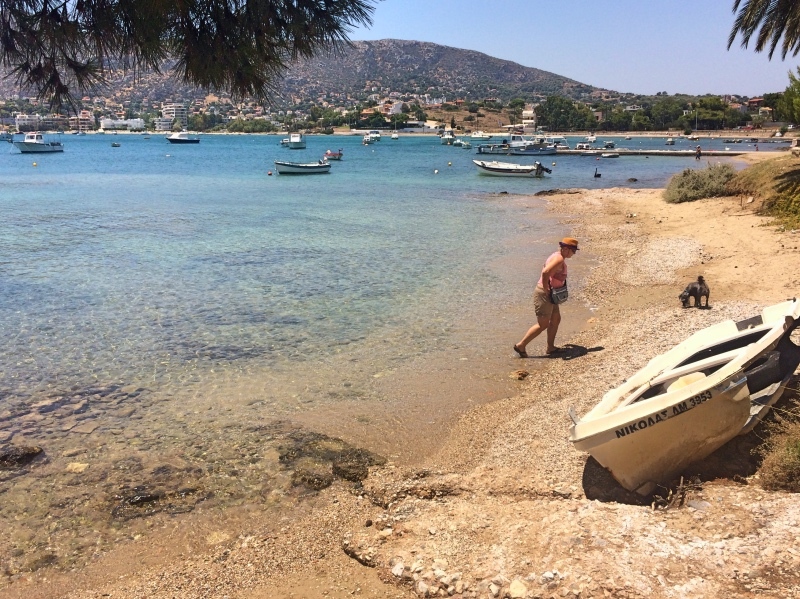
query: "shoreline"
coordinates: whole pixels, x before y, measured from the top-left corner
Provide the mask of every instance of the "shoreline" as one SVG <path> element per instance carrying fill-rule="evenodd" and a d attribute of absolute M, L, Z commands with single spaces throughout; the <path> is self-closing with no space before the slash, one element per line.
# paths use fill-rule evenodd
<path fill-rule="evenodd" d="M 550 214 L 581 241 L 580 269 L 584 275 L 563 315 L 574 325 L 579 302 L 594 314 L 569 338 L 562 333 L 558 341 L 585 349 L 568 360 L 508 358 L 504 377 L 543 362 L 542 370 L 520 383 L 516 395 L 474 408 L 449 426 L 446 445 L 419 467 L 407 469 L 390 464 L 371 473 L 361 491 L 337 484 L 308 503 L 297 526 L 285 531 L 280 522 L 262 522 L 243 507 L 239 530 L 202 551 L 202 544 L 176 562 L 158 563 L 159 551 L 129 543 L 114 559 L 135 556 L 139 565 L 108 569 L 109 555 L 76 574 L 53 575 L 45 585 L 13 585 L 0 596 L 83 597 L 199 597 L 207 587 L 213 596 L 347 598 L 358 588 L 363 596 L 416 597 L 424 589 L 452 587 L 457 597 L 488 597 L 494 584 L 500 593 L 515 580 L 531 597 L 578 592 L 579 596 L 750 596 L 752 588 L 768 588 L 777 596 L 788 596 L 798 585 L 799 555 L 787 552 L 798 531 L 798 508 L 790 496 L 762 491 L 754 480 L 745 486 L 724 479 L 689 494 L 696 507 L 654 513 L 647 507 L 609 501 L 607 481 L 587 479 L 586 457 L 573 449 L 566 439 L 568 405 L 584 414 L 607 386 L 618 382 L 651 356 L 687 336 L 688 331 L 781 299 L 800 288 L 798 236 L 763 226 L 767 219 L 749 214 L 737 199 L 723 198 L 678 205 L 665 205 L 659 191 L 616 188 L 545 197 Z M 711 284 L 712 311 L 680 310 L 676 293 L 700 271 Z M 178 531 L 177 522 L 161 521 L 176 541 L 190 543 L 192 534 Z M 784 578 L 760 556 L 771 551 L 770 562 L 787 564 Z M 528 347 L 532 357 L 544 349 L 541 336 Z M 343 538 L 351 555 L 374 567 L 367 568 L 341 551 Z M 747 283 L 755 279 L 774 282 L 761 289 Z M 620 558 L 609 564 L 608 551 L 616 551 Z M 772 257 L 781 250 L 781 265 Z M 767 517 L 770 525 L 756 525 Z"/>

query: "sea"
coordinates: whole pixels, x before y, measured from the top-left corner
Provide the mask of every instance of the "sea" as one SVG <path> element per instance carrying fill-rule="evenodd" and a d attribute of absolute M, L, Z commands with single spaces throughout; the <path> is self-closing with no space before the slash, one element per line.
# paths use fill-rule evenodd
<path fill-rule="evenodd" d="M 218 515 L 234 505 L 278 506 L 309 490 L 292 455 L 315 458 L 302 468 L 318 470 L 331 452 L 360 452 L 374 462 L 419 463 L 446 440 L 448 428 L 468 408 L 514 394 L 512 347 L 531 323 L 530 295 L 543 262 L 559 238 L 570 233 L 533 193 L 554 188 L 661 187 L 678 171 L 699 166 L 694 157 L 626 156 L 614 159 L 558 155 L 539 158 L 553 173 L 541 179 L 486 177 L 476 173 L 473 150 L 441 145 L 438 137 L 402 135 L 364 146 L 361 136 L 308 136 L 306 150 L 288 150 L 275 135 L 202 135 L 200 144 L 172 145 L 161 135 L 61 135 L 64 153 L 31 155 L 0 147 L 0 446 L 38 447 L 42 450 L 26 468 L 0 471 L 0 561 L 8 564 L 5 580 L 44 566 L 70 568 L 87 562 L 103 548 L 144 533 L 148 517 L 182 517 L 192 511 Z M 344 152 L 325 176 L 278 175 L 273 161 L 316 162 L 327 149 Z M 598 136 L 629 148 L 665 149 L 665 137 L 624 139 Z M 723 139 L 691 141 L 679 137 L 672 149 L 725 149 Z M 780 145 L 760 143 L 758 151 L 775 151 Z M 754 150 L 747 140 L 730 149 Z"/>

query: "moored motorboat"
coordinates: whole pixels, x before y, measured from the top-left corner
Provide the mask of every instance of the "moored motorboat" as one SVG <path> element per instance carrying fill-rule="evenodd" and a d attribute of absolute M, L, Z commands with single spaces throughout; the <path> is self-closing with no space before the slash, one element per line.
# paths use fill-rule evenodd
<path fill-rule="evenodd" d="M 667 482 L 692 463 L 707 456 L 734 437 L 752 429 L 780 396 L 800 362 L 800 349 L 790 337 L 800 322 L 800 301 L 793 299 L 765 308 L 758 316 L 738 322 L 727 320 L 697 332 L 667 352 L 654 358 L 617 388 L 609 391 L 595 407 L 579 420 L 571 410 L 574 425 L 570 428 L 570 437 L 576 448 L 589 453 L 626 489 L 644 494 L 650 493 L 658 483 Z"/>
<path fill-rule="evenodd" d="M 46 141 L 42 133 L 37 132 L 26 133 L 22 141 L 12 141 L 13 145 L 22 153 L 43 153 L 64 152 L 64 147 L 62 142 Z"/>
<path fill-rule="evenodd" d="M 672 137 L 668 137 L 665 143 L 665 145 L 674 145 L 675 143 L 673 138 Z"/>
<path fill-rule="evenodd" d="M 442 145 L 452 145 L 456 138 L 454 136 L 452 130 L 446 130 L 442 133 L 440 141 Z"/>
<path fill-rule="evenodd" d="M 472 133 L 470 137 L 472 141 L 486 141 L 492 139 L 493 136 L 484 132 L 484 131 L 479 130 Z"/>
<path fill-rule="evenodd" d="M 601 157 L 606 158 L 617 158 L 621 155 L 620 154 L 616 152 L 603 152 L 602 154 L 601 152 Z"/>
<path fill-rule="evenodd" d="M 495 176 L 516 177 L 530 177 L 539 178 L 544 176 L 544 173 L 552 173 L 551 169 L 544 167 L 541 163 L 537 162 L 531 165 L 522 165 L 514 163 L 510 163 L 494 161 L 473 160 L 480 174 Z"/>
<path fill-rule="evenodd" d="M 291 133 L 287 145 L 289 149 L 306 149 L 306 141 L 302 133 Z"/>
<path fill-rule="evenodd" d="M 315 163 L 300 163 L 284 161 L 274 161 L 278 174 L 324 174 L 329 172 L 332 166 L 325 160 L 321 160 Z"/>
<path fill-rule="evenodd" d="M 324 153 L 323 158 L 326 160 L 341 160 L 343 156 L 343 152 L 341 148 L 336 152 L 329 149 Z"/>
<path fill-rule="evenodd" d="M 188 132 L 184 131 L 180 132 L 176 132 L 171 134 L 166 137 L 167 141 L 173 144 L 198 144 L 201 140 L 195 136 L 190 136 Z"/>

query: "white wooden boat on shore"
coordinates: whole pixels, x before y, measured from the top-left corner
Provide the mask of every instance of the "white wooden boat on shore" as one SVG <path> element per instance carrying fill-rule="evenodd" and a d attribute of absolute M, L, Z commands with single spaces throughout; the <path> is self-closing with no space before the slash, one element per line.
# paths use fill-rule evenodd
<path fill-rule="evenodd" d="M 552 173 L 551 169 L 546 168 L 540 162 L 535 162 L 531 165 L 523 165 L 519 164 L 494 161 L 472 160 L 478 169 L 479 174 L 494 176 L 515 177 L 529 177 L 540 178 L 544 176 L 544 173 Z"/>
<path fill-rule="evenodd" d="M 300 163 L 284 161 L 274 161 L 278 174 L 325 174 L 330 172 L 331 166 L 326 160 L 321 160 L 315 163 Z"/>
<path fill-rule="evenodd" d="M 791 340 L 791 334 L 800 322 L 800 301 L 793 299 L 763 309 L 760 315 L 738 322 L 727 320 L 697 332 L 667 352 L 654 358 L 620 386 L 607 392 L 597 406 L 579 420 L 571 409 L 573 424 L 569 435 L 576 448 L 589 453 L 626 489 L 646 495 L 653 491 L 658 483 L 667 482 L 692 463 L 709 455 L 734 437 L 751 430 L 783 393 L 785 387 L 800 362 L 800 348 Z"/>

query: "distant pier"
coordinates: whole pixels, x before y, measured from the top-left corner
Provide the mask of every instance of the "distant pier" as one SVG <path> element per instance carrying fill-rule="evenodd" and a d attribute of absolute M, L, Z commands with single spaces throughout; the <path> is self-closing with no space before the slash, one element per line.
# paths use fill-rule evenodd
<path fill-rule="evenodd" d="M 564 149 L 558 149 L 557 155 L 583 155 L 587 157 L 595 156 L 600 157 L 605 153 L 613 153 L 621 156 L 659 156 L 682 157 L 694 157 L 697 150 L 673 150 L 641 149 L 632 149 L 615 148 L 611 149 L 584 150 Z M 702 157 L 715 156 L 731 157 L 749 153 L 749 151 L 743 150 L 739 151 L 735 150 L 702 150 Z"/>

